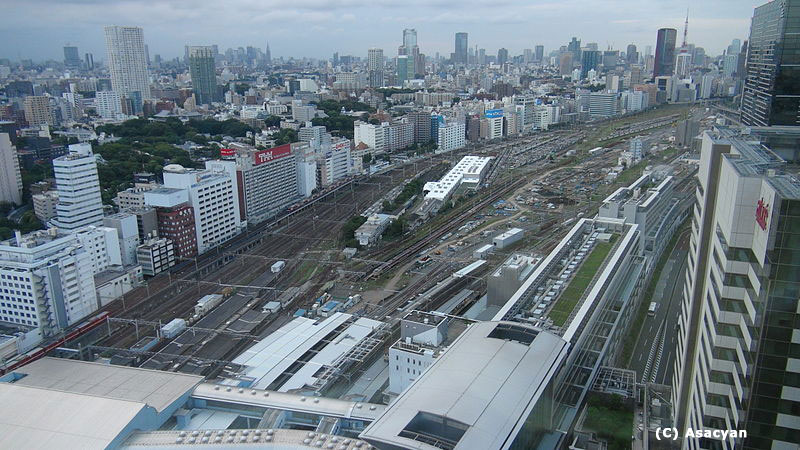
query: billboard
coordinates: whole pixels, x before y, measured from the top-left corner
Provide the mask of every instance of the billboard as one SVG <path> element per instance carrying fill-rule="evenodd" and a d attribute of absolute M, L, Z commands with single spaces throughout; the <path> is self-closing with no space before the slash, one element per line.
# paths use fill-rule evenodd
<path fill-rule="evenodd" d="M 486 110 L 485 113 L 485 117 L 488 118 L 492 118 L 503 117 L 503 110 L 501 109 L 492 109 L 490 110 Z"/>
<path fill-rule="evenodd" d="M 291 155 L 291 144 L 285 144 L 280 146 L 273 148 L 256 152 L 253 154 L 254 160 L 255 165 L 259 165 L 273 160 L 282 158 Z"/>
<path fill-rule="evenodd" d="M 223 148 L 221 149 L 220 150 L 220 155 L 224 157 L 230 157 L 235 156 L 235 150 L 233 149 L 227 148 Z"/>

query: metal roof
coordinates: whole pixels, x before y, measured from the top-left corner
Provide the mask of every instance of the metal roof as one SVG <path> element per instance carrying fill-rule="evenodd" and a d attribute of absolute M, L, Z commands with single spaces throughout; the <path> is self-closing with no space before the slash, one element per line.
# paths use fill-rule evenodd
<path fill-rule="evenodd" d="M 0 448 L 53 449 L 104 449 L 117 439 L 127 426 L 145 407 L 144 403 L 18 385 L 24 378 L 14 383 L 0 383 L 0 399 L 4 412 L 0 417 Z"/>
<path fill-rule="evenodd" d="M 27 375 L 14 382 L 15 385 L 55 390 L 106 398 L 132 401 L 145 403 L 160 412 L 193 388 L 204 379 L 200 376 L 176 373 L 57 358 L 46 357 L 15 370 L 14 373 Z"/>
<path fill-rule="evenodd" d="M 385 445 L 400 448 L 424 449 L 447 448 L 463 449 L 470 448 L 501 449 L 509 446 L 548 385 L 566 354 L 568 343 L 554 334 L 516 323 L 504 322 L 481 322 L 472 325 L 416 380 L 387 409 L 382 415 L 362 432 L 359 437 L 378 446 Z M 428 435 L 415 438 L 407 432 L 420 415 L 427 415 L 454 425 L 462 434 L 449 442 L 437 442 L 440 447 L 431 444 L 440 437 Z"/>

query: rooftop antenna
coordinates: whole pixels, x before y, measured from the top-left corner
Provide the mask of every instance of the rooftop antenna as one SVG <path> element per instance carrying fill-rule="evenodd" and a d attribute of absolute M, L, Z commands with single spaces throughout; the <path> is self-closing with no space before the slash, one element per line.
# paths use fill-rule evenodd
<path fill-rule="evenodd" d="M 682 47 L 687 49 L 687 43 L 688 25 L 689 9 L 687 6 L 687 11 L 686 15 L 685 24 L 684 30 Z"/>

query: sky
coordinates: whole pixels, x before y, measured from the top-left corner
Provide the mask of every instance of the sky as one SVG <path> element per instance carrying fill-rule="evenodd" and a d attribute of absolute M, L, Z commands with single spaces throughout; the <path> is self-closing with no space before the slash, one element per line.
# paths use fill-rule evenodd
<path fill-rule="evenodd" d="M 250 45 L 263 49 L 269 43 L 273 57 L 299 57 L 330 58 L 332 54 L 365 56 L 369 47 L 383 48 L 385 56 L 395 56 L 405 28 L 416 28 L 420 52 L 433 56 L 438 52 L 445 57 L 454 51 L 454 33 L 469 33 L 469 46 L 485 48 L 488 54 L 496 54 L 498 48 L 506 47 L 512 55 L 522 54 L 523 49 L 544 44 L 546 53 L 567 44 L 573 35 L 585 43 L 596 42 L 601 50 L 610 46 L 624 51 L 629 43 L 637 44 L 641 53 L 647 45 L 655 46 L 656 30 L 662 27 L 677 28 L 680 44 L 687 6 L 689 10 L 688 42 L 705 48 L 708 55 L 719 55 L 734 38 L 747 40 L 753 9 L 767 0 L 702 0 L 698 2 L 665 0 L 170 0 L 0 0 L 0 58 L 41 60 L 63 58 L 63 45 L 77 45 L 80 54 L 92 52 L 96 61 L 105 59 L 104 25 L 142 26 L 151 58 L 157 53 L 166 59 L 184 55 L 184 45 L 218 45 L 220 49 Z"/>

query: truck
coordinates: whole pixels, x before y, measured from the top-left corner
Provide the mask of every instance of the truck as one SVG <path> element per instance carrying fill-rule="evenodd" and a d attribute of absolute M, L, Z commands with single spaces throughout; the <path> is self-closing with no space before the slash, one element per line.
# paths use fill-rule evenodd
<path fill-rule="evenodd" d="M 278 273 L 283 269 L 285 265 L 285 261 L 278 261 L 271 266 L 271 271 L 274 275 Z"/>
<path fill-rule="evenodd" d="M 658 304 L 655 302 L 651 302 L 648 309 L 648 316 L 654 316 L 656 311 L 658 307 Z"/>

